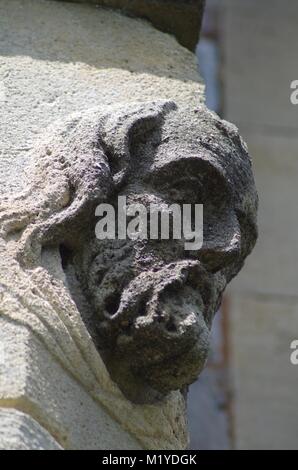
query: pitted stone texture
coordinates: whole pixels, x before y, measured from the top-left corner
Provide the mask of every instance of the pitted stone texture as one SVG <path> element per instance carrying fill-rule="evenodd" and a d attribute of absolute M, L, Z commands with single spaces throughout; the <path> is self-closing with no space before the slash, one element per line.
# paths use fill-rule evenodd
<path fill-rule="evenodd" d="M 203 367 L 208 350 L 208 337 L 213 315 L 226 284 L 240 269 L 256 238 L 255 218 L 257 202 L 249 156 L 235 128 L 222 121 L 203 107 L 203 88 L 196 76 L 194 58 L 171 38 L 158 32 L 142 21 L 125 18 L 118 14 L 82 6 L 47 2 L 13 0 L 0 2 L 1 20 L 6 39 L 2 51 L 0 73 L 3 77 L 1 127 L 3 146 L 0 167 L 2 181 L 0 208 L 0 313 L 4 323 L 3 336 L 9 324 L 16 332 L 23 327 L 25 334 L 11 355 L 13 380 L 5 381 L 0 393 L 0 406 L 17 407 L 40 423 L 63 448 L 111 448 L 116 441 L 117 448 L 182 449 L 188 446 L 184 397 L 178 389 L 191 382 Z M 113 202 L 116 194 L 125 194 L 132 201 L 165 203 L 184 199 L 206 204 L 206 244 L 201 252 L 187 257 L 181 245 L 128 244 L 122 247 L 97 243 L 94 234 L 96 205 L 101 202 Z M 120 303 L 109 318 L 105 308 L 113 281 Z M 118 273 L 108 259 L 111 251 L 120 256 Z M 132 260 L 125 276 L 125 259 Z M 107 271 L 101 272 L 102 263 Z"/>
<path fill-rule="evenodd" d="M 197 44 L 204 10 L 205 0 L 70 0 L 76 3 L 86 3 L 100 5 L 105 7 L 118 9 L 125 13 L 135 16 L 148 19 L 157 29 L 175 35 L 180 43 L 191 50 L 194 50 Z"/>
<path fill-rule="evenodd" d="M 137 406 L 128 401 L 112 381 L 81 319 L 80 315 L 63 284 L 47 274 L 44 269 L 38 268 L 31 271 L 24 271 L 12 258 L 7 247 L 1 246 L 1 258 L 0 274 L 1 296 L 0 308 L 1 320 L 1 342 L 2 348 L 0 406 L 17 408 L 33 417 L 65 448 L 70 449 L 88 448 L 95 449 L 157 449 L 161 447 L 165 449 L 183 449 L 187 444 L 184 400 L 179 393 L 173 393 L 165 400 L 157 405 Z"/>
<path fill-rule="evenodd" d="M 203 102 L 203 87 L 197 75 L 194 57 L 169 36 L 158 32 L 146 22 L 123 17 L 118 13 L 97 9 L 93 7 L 38 0 L 0 0 L 0 21 L 3 38 L 0 48 L 0 96 L 2 112 L 0 118 L 0 176 L 1 180 L 0 191 L 3 196 L 15 193 L 26 185 L 24 170 L 34 153 L 39 136 L 48 125 L 74 112 L 83 111 L 98 105 L 109 105 L 123 102 L 173 98 L 184 103 Z M 11 357 L 22 363 L 24 376 L 15 374 L 5 384 L 5 403 L 13 397 L 34 397 L 35 403 L 41 400 L 42 407 L 29 408 L 32 417 L 42 409 L 44 426 L 52 433 L 56 433 L 59 421 L 63 432 L 66 419 L 68 444 L 72 448 L 87 447 L 86 441 L 82 440 L 88 421 L 98 420 L 97 428 L 99 433 L 89 445 L 98 448 L 116 445 L 120 448 L 181 449 L 187 447 L 187 433 L 185 417 L 185 403 L 180 393 L 173 393 L 159 405 L 136 406 L 126 399 L 112 381 L 68 293 L 62 285 L 59 295 L 55 294 L 55 308 L 52 304 L 52 278 L 65 281 L 60 255 L 55 249 L 43 250 L 41 263 L 47 270 L 26 272 L 12 261 L 15 256 L 12 236 L 10 245 L 5 244 L 1 249 L 1 317 L 5 317 L 11 326 L 23 325 L 32 335 L 20 337 L 18 351 L 38 350 L 39 344 L 46 345 L 42 354 L 45 369 L 59 371 L 54 366 L 55 362 L 62 365 L 60 382 L 49 373 L 44 383 L 28 388 L 25 383 L 37 384 L 41 366 L 26 366 L 27 353 L 23 355 L 14 349 Z M 45 403 L 47 390 L 59 393 L 59 383 L 73 383 L 69 376 L 80 384 L 82 409 L 89 407 L 88 402 L 96 403 L 83 421 L 60 411 L 58 417 L 50 401 Z M 62 394 L 60 410 L 67 410 L 68 395 Z M 117 428 L 119 422 L 118 439 L 108 429 Z M 21 227 L 26 218 L 21 216 L 15 225 Z M 47 271 L 53 273 L 51 278 L 43 278 Z M 43 293 L 36 286 L 40 281 L 43 286 Z M 76 400 L 71 406 L 81 409 Z M 11 371 L 18 370 L 15 362 Z M 104 433 L 106 445 L 101 440 Z M 64 204 L 68 196 L 64 193 Z M 24 206 L 20 201 L 19 209 Z M 34 342 L 35 336 L 40 342 Z"/>
<path fill-rule="evenodd" d="M 9 250 L 25 271 L 37 269 L 42 277 L 41 266 L 67 287 L 113 379 L 127 397 L 135 403 L 153 403 L 164 398 L 172 391 L 184 388 L 195 380 L 205 364 L 209 348 L 209 334 L 213 318 L 226 285 L 239 271 L 256 240 L 256 215 L 257 201 L 250 161 L 246 148 L 235 127 L 221 120 L 203 107 L 187 108 L 168 101 L 127 103 L 112 107 L 93 108 L 81 114 L 76 114 L 51 126 L 36 144 L 31 159 L 34 164 L 27 169 L 27 187 L 24 193 L 2 202 L 1 234 Z M 116 206 L 116 195 L 126 196 L 129 203 L 143 203 L 148 209 L 153 202 L 160 208 L 166 204 L 204 204 L 204 244 L 195 251 L 185 251 L 184 240 L 97 241 L 95 235 L 95 209 L 101 202 L 109 202 Z M 72 361 L 61 337 L 61 351 L 68 366 Z M 69 322 L 67 308 L 63 306 L 63 322 Z M 49 253 L 49 247 L 55 248 L 62 256 Z M 44 271 L 44 283 L 49 279 Z"/>
<path fill-rule="evenodd" d="M 85 110 L 96 105 L 108 105 L 120 102 L 162 99 L 174 99 L 179 102 L 190 103 L 199 103 L 203 101 L 203 86 L 199 79 L 194 55 L 178 44 L 174 38 L 156 30 L 146 21 L 124 17 L 119 13 L 95 8 L 94 6 L 55 2 L 44 0 L 0 0 L 0 29 L 1 33 L 0 56 L 0 102 L 1 106 L 0 127 L 0 170 L 1 184 L 0 191 L 13 191 L 19 188 L 22 182 L 20 174 L 28 160 L 28 154 L 38 134 L 53 121 L 76 111 Z"/>

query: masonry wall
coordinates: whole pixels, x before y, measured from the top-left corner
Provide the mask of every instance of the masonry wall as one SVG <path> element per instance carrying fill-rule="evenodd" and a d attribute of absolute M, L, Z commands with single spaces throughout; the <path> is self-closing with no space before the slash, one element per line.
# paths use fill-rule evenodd
<path fill-rule="evenodd" d="M 298 252 L 297 248 L 298 232 L 297 202 L 298 160 L 298 107 L 290 103 L 290 83 L 298 78 L 297 55 L 298 33 L 297 23 L 298 5 L 295 0 L 261 0 L 226 0 L 223 5 L 222 49 L 224 66 L 223 73 L 225 118 L 236 123 L 247 142 L 254 162 L 254 168 L 260 200 L 259 221 L 260 236 L 257 246 L 252 256 L 247 260 L 246 267 L 231 286 L 231 316 L 234 376 L 234 432 L 237 448 L 258 449 L 274 449 L 297 448 L 298 414 L 297 398 L 298 378 L 298 368 L 290 363 L 290 343 L 298 337 L 298 303 L 297 278 Z"/>
<path fill-rule="evenodd" d="M 205 0 L 71 0 L 76 3 L 86 3 L 94 4 L 109 8 L 118 9 L 127 14 L 149 20 L 153 25 L 162 31 L 175 35 L 179 42 L 184 46 L 194 51 L 198 40 Z"/>

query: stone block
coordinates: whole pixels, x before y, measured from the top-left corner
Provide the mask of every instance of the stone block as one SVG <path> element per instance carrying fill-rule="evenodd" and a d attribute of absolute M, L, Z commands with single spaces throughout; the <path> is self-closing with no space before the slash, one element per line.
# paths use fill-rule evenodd
<path fill-rule="evenodd" d="M 198 41 L 201 24 L 204 8 L 205 0 L 71 0 L 77 3 L 89 3 L 110 8 L 118 9 L 124 13 L 149 20 L 157 29 L 174 35 L 182 45 L 194 51 Z"/>

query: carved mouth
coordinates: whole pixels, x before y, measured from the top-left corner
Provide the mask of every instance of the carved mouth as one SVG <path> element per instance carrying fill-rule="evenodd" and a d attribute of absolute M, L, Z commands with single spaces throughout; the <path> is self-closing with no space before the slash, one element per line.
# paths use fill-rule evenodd
<path fill-rule="evenodd" d="M 146 280 L 142 274 L 132 280 L 122 292 L 121 298 L 116 299 L 111 296 L 106 301 L 106 316 L 109 320 L 110 324 L 117 336 L 130 336 L 145 328 L 150 329 L 156 328 L 167 337 L 185 335 L 197 322 L 199 318 L 202 323 L 206 308 L 203 301 L 198 282 L 202 268 L 199 262 L 186 260 L 170 264 L 157 271 L 146 272 Z"/>
<path fill-rule="evenodd" d="M 208 323 L 205 319 L 206 306 L 201 295 L 201 285 L 200 280 L 207 274 L 199 262 L 192 260 L 184 260 L 164 266 L 158 270 L 148 270 L 132 279 L 123 290 L 120 299 L 109 299 L 112 315 L 107 311 L 99 327 L 99 332 L 103 342 L 106 338 L 108 368 L 114 377 L 121 381 L 119 374 L 127 374 L 146 384 L 163 394 L 171 390 L 178 389 L 192 382 L 204 367 L 209 348 L 209 341 L 210 331 Z M 123 390 L 127 388 L 127 375 L 123 382 Z"/>

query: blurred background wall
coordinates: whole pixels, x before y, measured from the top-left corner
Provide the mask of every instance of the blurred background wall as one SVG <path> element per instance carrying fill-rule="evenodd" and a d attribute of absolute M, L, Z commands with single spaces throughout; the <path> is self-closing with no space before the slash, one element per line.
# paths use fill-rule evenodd
<path fill-rule="evenodd" d="M 259 218 L 259 242 L 246 267 L 231 286 L 231 314 L 232 366 L 234 382 L 234 408 L 235 444 L 238 448 L 273 449 L 298 449 L 298 367 L 290 364 L 291 342 L 298 337 L 298 278 L 297 274 L 298 258 L 298 107 L 291 103 L 291 82 L 298 79 L 298 2 L 294 0 L 224 0 L 222 6 L 222 29 L 221 34 L 223 109 L 224 117 L 236 123 L 247 142 L 253 160 L 260 201 Z"/>
<path fill-rule="evenodd" d="M 298 449 L 298 367 L 290 363 L 292 341 L 298 338 L 298 277 L 297 273 L 298 257 L 298 106 L 291 103 L 291 82 L 298 79 L 298 0 L 207 0 L 207 19 L 203 24 L 203 40 L 197 51 L 207 82 L 207 103 L 225 118 L 235 123 L 246 141 L 253 160 L 254 170 L 260 199 L 259 220 L 259 239 L 256 249 L 248 260 L 244 269 L 231 285 L 225 300 L 226 329 L 219 332 L 222 341 L 227 342 L 228 357 L 224 365 L 225 375 L 225 407 L 215 413 L 217 422 L 224 411 L 226 426 L 215 430 L 208 440 L 209 444 L 202 442 L 200 420 L 197 419 L 197 428 L 192 424 L 192 445 L 214 447 L 219 429 L 226 447 L 244 449 Z M 214 396 L 214 391 L 209 387 L 205 392 L 206 397 Z M 194 385 L 202 391 L 204 387 L 199 382 Z M 224 389 L 216 387 L 217 394 Z M 202 44 L 207 40 L 209 47 Z M 212 407 L 214 413 L 216 400 Z"/>

